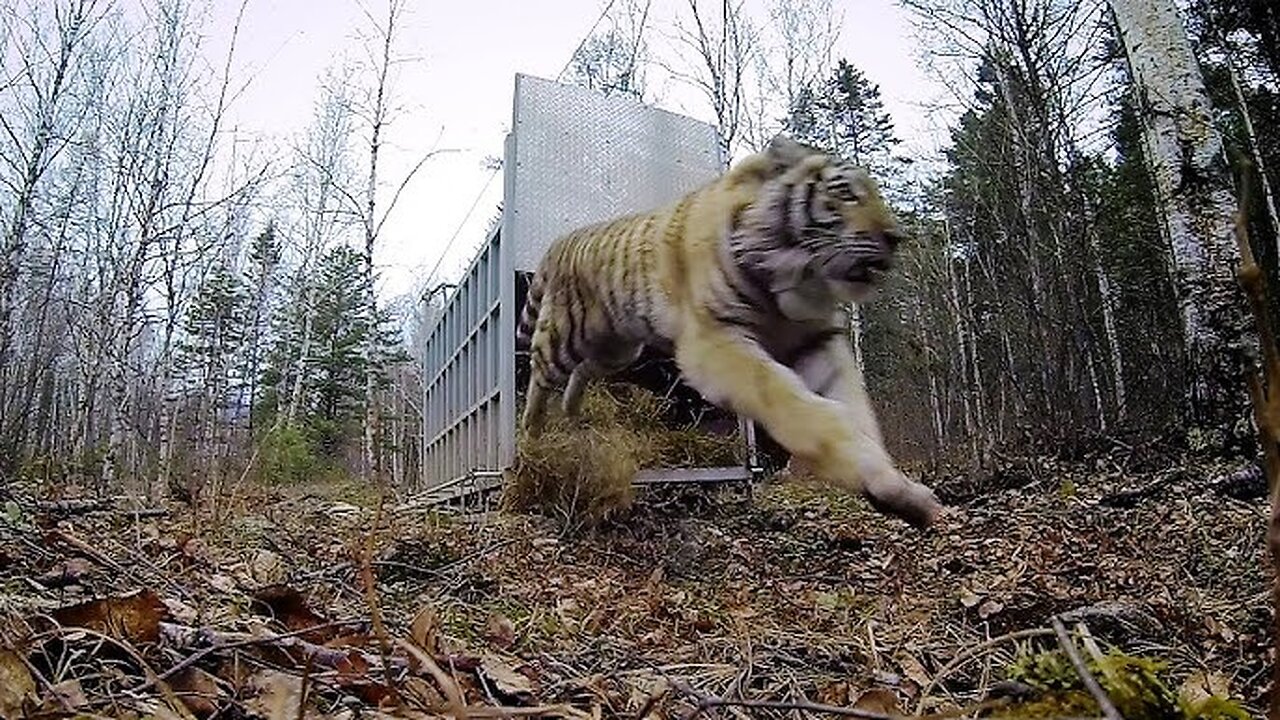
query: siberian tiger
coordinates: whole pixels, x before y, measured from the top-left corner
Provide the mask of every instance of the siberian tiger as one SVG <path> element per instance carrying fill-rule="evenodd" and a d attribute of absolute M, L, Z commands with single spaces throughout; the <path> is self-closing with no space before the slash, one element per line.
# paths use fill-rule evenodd
<path fill-rule="evenodd" d="M 521 423 L 525 438 L 537 436 L 544 420 L 549 391 L 563 387 L 563 412 L 577 414 L 587 381 L 628 368 L 648 345 L 673 356 L 685 381 L 712 403 L 752 419 L 821 480 L 863 494 L 874 507 L 922 528 L 931 525 L 942 508 L 929 488 L 902 475 L 886 450 L 847 337 L 843 304 L 869 299 L 904 233 L 881 196 L 876 182 L 862 169 L 780 134 L 762 151 L 742 159 L 721 176 L 667 206 L 576 229 L 552 242 L 532 280 L 517 332 L 517 346 L 530 351 L 530 376 Z"/>

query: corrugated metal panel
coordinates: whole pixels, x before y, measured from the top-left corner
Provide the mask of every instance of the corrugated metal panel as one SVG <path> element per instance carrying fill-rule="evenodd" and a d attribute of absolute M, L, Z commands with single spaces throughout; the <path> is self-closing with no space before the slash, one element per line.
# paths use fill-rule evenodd
<path fill-rule="evenodd" d="M 521 308 L 516 307 L 515 273 L 534 271 L 549 244 L 561 234 L 581 225 L 666 204 L 714 177 L 724 168 L 714 127 L 698 121 L 644 105 L 630 97 L 612 96 L 525 75 L 516 75 L 512 131 L 505 140 L 503 217 L 500 228 L 491 234 L 450 297 L 427 341 L 425 358 L 423 481 L 428 488 L 476 471 L 504 469 L 514 457 L 516 420 L 514 327 Z"/>
<path fill-rule="evenodd" d="M 423 418 L 424 432 L 424 481 L 427 486 L 436 485 L 491 463 L 498 432 L 499 373 L 492 359 L 496 354 L 501 296 L 498 268 L 501 258 L 502 237 L 500 230 L 492 233 L 482 251 L 478 254 L 449 298 L 428 338 L 425 349 Z"/>

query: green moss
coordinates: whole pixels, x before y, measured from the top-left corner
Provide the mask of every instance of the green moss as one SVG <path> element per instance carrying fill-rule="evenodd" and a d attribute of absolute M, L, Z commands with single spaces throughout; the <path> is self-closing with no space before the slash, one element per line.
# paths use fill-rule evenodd
<path fill-rule="evenodd" d="M 1134 656 L 1113 651 L 1096 659 L 1086 659 L 1086 665 L 1124 718 L 1131 720 L 1240 720 L 1251 717 L 1234 701 L 1214 696 L 1191 702 L 1185 701 L 1168 683 L 1168 668 L 1166 663 L 1151 658 Z M 997 717 L 1030 718 L 1072 716 L 1099 716 L 1101 712 L 1095 699 L 1085 688 L 1069 659 L 1060 650 L 1020 656 L 1007 670 L 1008 679 L 1027 684 L 1039 692 L 1033 699 L 1004 707 L 992 714 Z"/>

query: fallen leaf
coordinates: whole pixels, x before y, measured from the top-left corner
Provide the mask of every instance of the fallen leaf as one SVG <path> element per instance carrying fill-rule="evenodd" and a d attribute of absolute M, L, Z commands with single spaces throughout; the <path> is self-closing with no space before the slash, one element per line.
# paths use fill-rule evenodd
<path fill-rule="evenodd" d="M 960 599 L 961 605 L 967 609 L 972 608 L 981 602 L 981 598 L 970 590 L 966 589 L 961 592 Z"/>
<path fill-rule="evenodd" d="M 422 678 L 410 676 L 405 678 L 402 684 L 405 693 L 426 707 L 440 707 L 447 702 L 434 685 Z"/>
<path fill-rule="evenodd" d="M 824 684 L 818 687 L 817 699 L 820 703 L 833 706 L 844 706 L 848 703 L 850 696 L 850 691 L 849 684 L 844 681 L 837 681 Z"/>
<path fill-rule="evenodd" d="M 367 677 L 371 665 L 362 653 L 353 650 L 335 664 L 334 669 L 340 677 L 350 680 L 355 679 L 359 679 Z"/>
<path fill-rule="evenodd" d="M 1179 695 L 1189 706 L 1202 701 L 1211 696 L 1230 697 L 1230 679 L 1222 674 L 1204 671 L 1195 671 L 1185 679 L 1179 688 Z"/>
<path fill-rule="evenodd" d="M 482 657 L 479 670 L 482 675 L 493 684 L 495 689 L 499 694 L 516 701 L 522 701 L 527 700 L 532 696 L 533 690 L 530 680 L 525 676 L 517 672 L 497 656 L 491 654 L 487 654 Z"/>
<path fill-rule="evenodd" d="M 903 690 L 907 692 L 909 696 L 913 696 L 930 683 L 930 675 L 921 662 L 910 653 L 901 652 L 896 657 L 903 675 L 909 682 L 903 684 Z"/>
<path fill-rule="evenodd" d="M 271 616 L 291 631 L 299 631 L 327 624 L 329 620 L 310 609 L 300 592 L 288 586 L 278 584 L 262 588 L 253 594 L 253 611 Z M 334 629 L 327 631 L 316 631 L 305 633 L 301 636 L 308 641 L 322 644 L 334 634 Z"/>
<path fill-rule="evenodd" d="M 49 688 L 42 699 L 41 708 L 43 712 L 56 713 L 69 710 L 73 711 L 78 710 L 89 704 L 79 680 L 74 678 L 59 683 Z"/>
<path fill-rule="evenodd" d="M 418 612 L 411 624 L 410 631 L 410 637 L 414 644 L 424 651 L 433 654 L 439 652 L 439 620 L 437 614 L 432 606 L 426 605 Z"/>
<path fill-rule="evenodd" d="M 665 575 L 665 570 L 660 564 L 651 572 L 646 584 L 648 589 L 654 589 L 663 582 Z"/>
<path fill-rule="evenodd" d="M 189 564 L 196 564 L 208 566 L 212 564 L 207 545 L 202 539 L 195 537 L 190 537 L 179 541 L 178 545 L 181 555 L 187 560 Z"/>
<path fill-rule="evenodd" d="M 90 574 L 93 568 L 92 563 L 83 558 L 73 558 L 60 563 L 36 578 L 36 581 L 47 588 L 61 588 L 80 583 L 81 579 Z"/>
<path fill-rule="evenodd" d="M 26 717 L 25 707 L 35 702 L 36 685 L 26 665 L 18 654 L 8 649 L 0 649 L 0 718 L 8 719 Z"/>
<path fill-rule="evenodd" d="M 513 622 L 509 618 L 497 613 L 493 613 L 487 618 L 484 634 L 485 638 L 495 645 L 501 648 L 510 648 L 516 641 L 516 629 Z"/>
<path fill-rule="evenodd" d="M 873 688 L 863 692 L 853 704 L 853 708 L 866 711 L 880 713 L 886 715 L 899 715 L 897 696 L 893 691 L 886 688 Z"/>
<path fill-rule="evenodd" d="M 209 718 L 219 711 L 219 700 L 223 699 L 223 694 L 217 683 L 217 678 L 202 669 L 195 667 L 188 667 L 177 672 L 166 681 L 186 707 L 198 718 Z"/>
<path fill-rule="evenodd" d="M 236 593 L 237 585 L 234 579 L 224 574 L 218 573 L 214 573 L 207 577 L 208 584 L 216 590 L 228 594 Z"/>
<path fill-rule="evenodd" d="M 293 720 L 299 717 L 303 690 L 301 677 L 275 671 L 265 670 L 254 675 L 250 680 L 249 686 L 252 694 L 251 698 L 245 703 L 247 709 L 271 720 Z"/>
<path fill-rule="evenodd" d="M 1004 605 L 998 601 L 991 599 L 987 599 L 979 605 L 977 612 L 980 619 L 984 620 L 1000 612 L 1004 609 Z"/>
<path fill-rule="evenodd" d="M 170 618 L 166 606 L 155 593 L 149 590 L 142 590 L 129 595 L 90 601 L 54 610 L 51 614 L 63 627 L 78 627 L 96 631 L 114 638 L 136 643 L 153 643 L 159 639 L 159 622 Z"/>
<path fill-rule="evenodd" d="M 163 602 L 170 615 L 175 621 L 184 625 L 197 625 L 200 615 L 198 610 L 190 605 L 180 600 L 171 598 L 163 598 Z"/>
<path fill-rule="evenodd" d="M 902 685 L 902 677 L 894 673 L 882 670 L 873 670 L 872 677 L 874 682 L 880 685 L 896 687 Z"/>

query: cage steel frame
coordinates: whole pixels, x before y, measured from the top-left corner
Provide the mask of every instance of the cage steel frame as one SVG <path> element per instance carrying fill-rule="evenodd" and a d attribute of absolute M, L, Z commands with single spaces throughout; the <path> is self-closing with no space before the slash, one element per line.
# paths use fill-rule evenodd
<path fill-rule="evenodd" d="M 515 456 L 516 418 L 516 366 L 517 274 L 533 272 L 549 244 L 559 235 L 580 225 L 665 204 L 721 173 L 725 166 L 716 131 L 706 123 L 640 103 L 632 97 L 611 95 L 518 73 L 515 78 L 512 130 L 505 136 L 502 216 L 451 291 L 427 335 L 424 364 L 422 470 L 425 490 L 455 489 L 454 496 L 496 489 Z M 719 482 L 751 479 L 757 471 L 754 427 L 740 418 L 739 431 L 747 450 L 744 466 L 645 469 L 637 478 L 638 483 L 687 482 Z"/>

